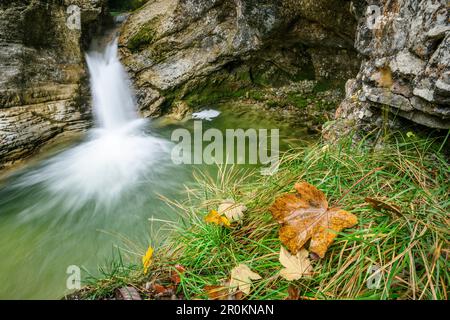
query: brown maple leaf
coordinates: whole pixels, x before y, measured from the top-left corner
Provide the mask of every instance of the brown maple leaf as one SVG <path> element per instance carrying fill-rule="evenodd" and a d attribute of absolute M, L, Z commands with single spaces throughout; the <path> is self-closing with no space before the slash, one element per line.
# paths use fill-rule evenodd
<path fill-rule="evenodd" d="M 299 289 L 293 286 L 294 285 L 289 285 L 288 290 L 288 297 L 285 298 L 285 300 L 299 300 L 300 294 Z"/>
<path fill-rule="evenodd" d="M 328 203 L 323 192 L 305 182 L 295 184 L 296 193 L 282 195 L 276 199 L 270 210 L 275 220 L 282 224 L 279 233 L 280 239 L 294 255 L 297 253 L 310 238 L 311 240 L 309 250 L 322 258 L 323 258 L 328 248 L 334 240 L 338 232 L 344 229 L 356 225 L 357 221 L 357 217 L 347 211 L 336 208 L 328 208 Z"/>

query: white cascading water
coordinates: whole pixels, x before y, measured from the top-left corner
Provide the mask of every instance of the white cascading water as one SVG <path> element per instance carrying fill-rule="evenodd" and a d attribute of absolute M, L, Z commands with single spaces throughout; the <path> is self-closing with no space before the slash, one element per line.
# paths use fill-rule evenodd
<path fill-rule="evenodd" d="M 117 43 L 117 39 L 107 46 L 104 52 L 92 52 L 86 55 L 86 60 L 89 68 L 91 88 L 93 98 L 94 112 L 98 127 L 108 131 L 112 131 L 128 125 L 137 119 L 135 108 L 135 103 L 131 89 L 127 82 L 127 75 L 118 58 Z"/>
<path fill-rule="evenodd" d="M 87 141 L 48 160 L 44 167 L 26 176 L 22 183 L 29 185 L 33 184 L 42 183 L 71 209 L 78 207 L 90 200 L 94 200 L 98 203 L 109 203 L 117 199 L 125 191 L 148 178 L 152 171 L 152 166 L 168 155 L 170 145 L 167 141 L 144 134 L 145 120 L 139 118 L 135 109 L 135 101 L 127 74 L 119 60 L 117 40 L 107 45 L 105 52 L 92 52 L 86 55 L 89 70 L 94 114 L 96 127 L 89 131 Z"/>

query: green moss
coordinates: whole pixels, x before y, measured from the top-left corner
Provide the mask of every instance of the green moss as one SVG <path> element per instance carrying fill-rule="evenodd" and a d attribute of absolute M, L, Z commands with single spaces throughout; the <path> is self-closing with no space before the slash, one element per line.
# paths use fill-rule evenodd
<path fill-rule="evenodd" d="M 251 79 L 253 83 L 262 86 L 278 87 L 281 86 L 288 85 L 289 83 L 315 79 L 315 72 L 312 64 L 305 65 L 301 67 L 296 66 L 292 67 L 288 65 L 284 65 L 280 66 L 273 63 L 263 63 L 252 67 L 251 72 Z"/>
<path fill-rule="evenodd" d="M 175 101 L 180 99 L 179 94 L 180 93 L 175 90 L 171 91 L 168 91 L 164 93 L 164 97 L 165 99 L 163 103 L 162 102 L 161 110 L 164 115 L 165 111 L 169 110 L 174 103 Z"/>
<path fill-rule="evenodd" d="M 242 86 L 238 83 L 226 81 L 210 81 L 199 88 L 188 94 L 185 98 L 186 101 L 190 107 L 194 107 L 217 103 L 226 99 L 235 99 L 240 98 L 246 96 L 248 89 L 244 86 Z"/>
<path fill-rule="evenodd" d="M 188 105 L 192 107 L 197 106 L 201 106 L 209 104 L 213 104 L 225 99 L 238 98 L 243 97 L 246 92 L 244 89 L 239 89 L 235 91 L 228 91 L 218 89 L 220 90 L 207 90 L 203 92 L 198 93 L 189 95 L 186 101 L 187 101 Z"/>
<path fill-rule="evenodd" d="M 166 51 L 161 47 L 153 47 L 148 51 L 150 51 L 152 60 L 156 63 L 160 63 L 164 61 L 168 55 Z"/>
<path fill-rule="evenodd" d="M 281 102 L 280 101 L 272 100 L 268 100 L 266 103 L 266 105 L 270 108 L 276 108 L 281 106 Z"/>
<path fill-rule="evenodd" d="M 308 98 L 301 95 L 294 93 L 289 93 L 287 98 L 288 102 L 299 108 L 305 108 L 308 104 L 307 99 Z"/>
<path fill-rule="evenodd" d="M 133 36 L 129 39 L 127 46 L 131 51 L 134 51 L 139 49 L 152 43 L 157 33 L 155 29 L 154 30 L 155 21 L 150 21 L 145 25 Z"/>
<path fill-rule="evenodd" d="M 264 101 L 265 99 L 265 94 L 259 90 L 252 90 L 248 92 L 247 97 L 256 101 Z"/>
<path fill-rule="evenodd" d="M 316 93 L 323 92 L 332 89 L 337 89 L 335 88 L 344 89 L 345 87 L 345 81 L 341 81 L 323 80 L 319 80 L 315 86 L 314 85 L 313 92 Z"/>
<path fill-rule="evenodd" d="M 49 47 L 60 42 L 61 47 L 65 47 L 63 43 L 57 36 L 60 32 L 56 29 L 55 19 L 52 15 L 51 11 L 47 9 L 44 5 L 38 2 L 29 5 L 24 11 L 23 16 L 22 25 L 20 26 L 23 30 L 24 39 L 23 40 L 25 45 L 37 48 Z"/>
<path fill-rule="evenodd" d="M 239 81 L 248 82 L 252 82 L 249 70 L 245 68 L 241 69 L 243 70 L 238 70 L 236 73 L 236 79 Z"/>

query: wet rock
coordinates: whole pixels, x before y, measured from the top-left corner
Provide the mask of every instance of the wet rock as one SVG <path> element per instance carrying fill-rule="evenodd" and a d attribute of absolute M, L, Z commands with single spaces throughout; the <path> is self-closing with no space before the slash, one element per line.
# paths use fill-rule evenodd
<path fill-rule="evenodd" d="M 414 123 L 433 128 L 446 129 L 450 128 L 450 33 L 448 0 L 410 0 L 402 1 L 396 0 L 387 2 L 375 0 L 369 3 L 379 9 L 380 16 L 374 15 L 375 10 L 359 18 L 355 46 L 363 58 L 360 71 L 355 79 L 351 81 L 352 90 L 348 91 L 346 97 L 338 109 L 336 122 L 330 126 L 330 130 L 345 133 L 352 129 L 372 130 L 376 126 L 387 124 L 381 115 L 386 106 L 391 111 L 393 123 L 402 118 L 408 119 Z M 360 118 L 368 109 L 375 111 Z"/>
<path fill-rule="evenodd" d="M 124 26 L 120 40 L 122 60 L 128 69 L 138 91 L 138 101 L 142 113 L 148 116 L 156 116 L 171 111 L 171 105 L 177 101 L 188 99 L 189 95 L 201 90 L 204 95 L 213 88 L 221 88 L 232 93 L 255 84 L 272 87 L 287 85 L 306 79 L 341 80 L 355 75 L 360 65 L 353 44 L 356 22 L 351 10 L 349 1 L 307 0 L 217 0 L 211 1 L 165 0 L 150 0 L 143 8 L 131 14 Z"/>
<path fill-rule="evenodd" d="M 83 51 L 102 19 L 105 9 L 103 0 L 49 1 L 23 0 L 25 1 L 3 1 L 0 5 L 0 96 L 0 168 L 32 153 L 44 143 L 62 132 L 83 130 L 90 124 L 89 97 Z"/>

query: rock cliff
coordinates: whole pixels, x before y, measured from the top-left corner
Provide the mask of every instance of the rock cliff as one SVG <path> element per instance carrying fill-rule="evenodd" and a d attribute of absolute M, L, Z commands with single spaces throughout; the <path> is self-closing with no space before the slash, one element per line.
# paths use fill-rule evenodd
<path fill-rule="evenodd" d="M 346 97 L 336 112 L 337 122 L 331 125 L 327 131 L 328 135 L 334 131 L 344 133 L 354 128 L 362 129 L 366 131 L 385 125 L 395 125 L 397 119 L 407 119 L 424 127 L 450 129 L 450 28 L 449 3 L 445 0 L 391 0 L 389 1 L 370 1 L 365 14 L 360 16 L 355 39 L 355 46 L 363 60 L 357 77 L 348 81 L 346 87 Z"/>
<path fill-rule="evenodd" d="M 87 78 L 84 64 L 83 49 L 87 47 L 91 37 L 100 22 L 106 10 L 104 0 L 77 0 L 73 1 L 51 0 L 47 1 L 35 0 L 2 0 L 0 6 L 0 168 L 16 160 L 28 156 L 41 145 L 62 132 L 81 130 L 89 124 L 89 92 L 85 82 Z"/>

